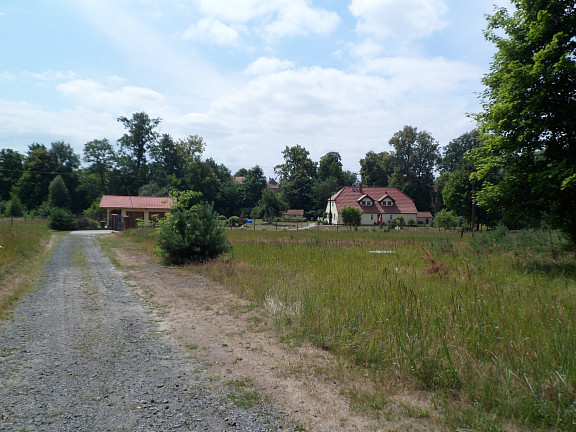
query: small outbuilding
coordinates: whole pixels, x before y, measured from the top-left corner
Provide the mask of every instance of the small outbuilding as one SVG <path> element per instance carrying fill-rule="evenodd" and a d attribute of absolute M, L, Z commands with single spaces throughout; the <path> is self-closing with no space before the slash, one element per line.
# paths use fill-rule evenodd
<path fill-rule="evenodd" d="M 147 221 L 155 219 L 163 219 L 170 210 L 175 202 L 175 198 L 169 197 L 152 197 L 103 195 L 100 204 L 100 208 L 106 209 L 107 214 L 105 223 L 107 227 L 116 230 L 128 229 L 136 226 L 138 218 Z"/>

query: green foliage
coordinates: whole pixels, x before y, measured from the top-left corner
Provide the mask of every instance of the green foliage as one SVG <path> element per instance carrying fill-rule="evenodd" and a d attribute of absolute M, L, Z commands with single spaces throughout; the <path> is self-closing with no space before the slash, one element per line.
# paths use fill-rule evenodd
<path fill-rule="evenodd" d="M 23 206 L 18 196 L 14 194 L 12 194 L 11 199 L 6 209 L 6 215 L 10 217 L 21 217 L 24 215 L 24 211 Z"/>
<path fill-rule="evenodd" d="M 69 208 L 70 204 L 70 196 L 67 188 L 63 180 L 62 176 L 58 175 L 54 179 L 49 186 L 49 191 L 48 202 L 52 207 L 65 208 Z"/>
<path fill-rule="evenodd" d="M 450 229 L 455 229 L 459 224 L 459 220 L 458 216 L 453 213 L 453 212 L 449 210 L 443 209 L 434 216 L 433 222 L 435 226 L 441 227 L 445 229 L 445 230 Z"/>
<path fill-rule="evenodd" d="M 394 155 L 387 152 L 376 153 L 370 150 L 361 161 L 360 159 L 361 170 L 360 168 L 361 181 L 363 185 L 372 187 L 373 186 L 388 186 L 390 176 L 392 175 L 394 168 Z"/>
<path fill-rule="evenodd" d="M 514 8 L 511 14 L 504 8 L 497 9 L 489 19 L 485 37 L 497 47 L 489 73 L 484 77 L 483 112 L 477 116 L 481 129 L 483 146 L 473 151 L 473 160 L 478 171 L 476 178 L 485 181 L 477 196 L 479 204 L 492 212 L 500 212 L 507 224 L 538 224 L 543 214 L 547 214 L 576 244 L 576 106 L 574 94 L 576 79 L 576 14 L 574 2 L 558 0 L 531 1 L 527 0 L 512 0 Z"/>
<path fill-rule="evenodd" d="M 230 250 L 231 246 L 226 237 L 225 232 L 218 219 L 218 215 L 213 211 L 213 206 L 208 204 L 196 205 L 191 208 L 181 205 L 179 200 L 179 207 L 175 208 L 165 219 L 159 221 L 157 230 L 159 251 L 165 264 L 180 265 L 190 262 L 204 262 Z"/>
<path fill-rule="evenodd" d="M 12 189 L 14 185 L 22 175 L 24 158 L 21 154 L 11 149 L 0 149 L 0 201 L 9 200 Z"/>
<path fill-rule="evenodd" d="M 77 226 L 74 215 L 70 211 L 63 208 L 53 208 L 50 214 L 49 221 L 49 227 L 54 230 L 59 231 L 68 231 L 73 230 L 77 228 Z"/>
<path fill-rule="evenodd" d="M 282 152 L 285 162 L 274 167 L 275 172 L 281 176 L 281 193 L 284 201 L 293 209 L 303 209 L 307 211 L 312 209 L 312 189 L 314 180 L 317 176 L 317 163 L 312 161 L 309 157 L 309 152 L 303 147 L 297 145 L 292 147 L 287 147 Z"/>
<path fill-rule="evenodd" d="M 576 416 L 574 404 L 576 375 L 576 323 L 574 290 L 576 286 L 574 252 L 566 249 L 556 232 L 512 232 L 500 228 L 485 235 L 497 237 L 496 245 L 485 253 L 476 253 L 457 233 L 422 230 L 383 232 L 379 230 L 299 232 L 226 231 L 235 245 L 234 257 L 229 262 L 210 265 L 219 281 L 242 288 L 244 294 L 270 308 L 282 329 L 294 337 L 304 337 L 374 372 L 378 381 L 394 376 L 417 382 L 434 392 L 434 400 L 447 410 L 460 413 L 469 410 L 468 415 L 460 417 L 454 429 L 471 430 L 545 430 L 572 431 Z M 368 254 L 368 250 L 395 251 L 391 254 Z M 440 273 L 435 270 L 441 266 L 449 271 Z M 479 418 L 491 419 L 480 426 Z M 423 247 L 430 252 L 423 259 Z"/>
<path fill-rule="evenodd" d="M 438 142 L 426 131 L 418 131 L 416 127 L 406 126 L 400 131 L 396 132 L 389 142 L 395 148 L 394 157 L 394 167 L 393 172 L 389 179 L 389 185 L 397 188 L 413 199 L 417 209 L 424 211 L 432 210 L 433 185 L 434 177 L 433 170 L 439 157 L 438 150 Z"/>
<path fill-rule="evenodd" d="M 357 228 L 361 223 L 362 214 L 361 210 L 354 207 L 349 206 L 342 208 L 341 213 L 341 218 L 344 224 L 344 225 Z"/>

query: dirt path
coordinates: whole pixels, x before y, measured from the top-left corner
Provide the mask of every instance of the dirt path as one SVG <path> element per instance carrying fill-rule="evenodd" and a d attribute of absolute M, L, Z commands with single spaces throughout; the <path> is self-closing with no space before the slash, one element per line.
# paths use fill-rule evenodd
<path fill-rule="evenodd" d="M 56 247 L 35 292 L 26 298 L 14 312 L 13 319 L 0 325 L 0 431 L 243 431 L 296 430 L 285 417 L 270 406 L 253 401 L 247 408 L 240 407 L 238 401 L 249 400 L 240 382 L 231 387 L 215 381 L 202 364 L 171 345 L 157 325 L 153 314 L 143 299 L 137 297 L 101 251 L 97 241 L 92 237 L 67 235 Z"/>
<path fill-rule="evenodd" d="M 155 306 L 161 327 L 176 344 L 207 365 L 209 374 L 215 382 L 249 382 L 253 390 L 295 419 L 309 432 L 342 431 L 442 431 L 437 413 L 431 404 L 429 394 L 387 385 L 390 390 L 390 397 L 379 401 L 382 406 L 377 414 L 366 415 L 350 409 L 350 395 L 352 391 L 360 397 L 374 391 L 374 384 L 370 382 L 356 369 L 348 366 L 329 353 L 305 344 L 294 345 L 280 342 L 277 334 L 272 328 L 273 316 L 263 308 L 254 306 L 224 288 L 193 273 L 190 269 L 160 266 L 156 260 L 133 249 L 119 248 L 111 251 L 121 266 L 121 270 L 131 282 Z"/>

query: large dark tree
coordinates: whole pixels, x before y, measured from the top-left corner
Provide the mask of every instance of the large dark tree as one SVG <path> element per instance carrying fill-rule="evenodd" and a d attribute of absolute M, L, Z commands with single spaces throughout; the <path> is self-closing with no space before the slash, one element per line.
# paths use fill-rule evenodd
<path fill-rule="evenodd" d="M 434 178 L 434 167 L 439 157 L 438 144 L 427 131 L 418 131 L 416 127 L 406 126 L 395 134 L 388 142 L 395 148 L 394 159 L 394 169 L 388 185 L 399 189 L 413 199 L 418 210 L 424 211 L 431 210 Z"/>
<path fill-rule="evenodd" d="M 388 186 L 390 176 L 392 175 L 394 167 L 394 155 L 387 152 L 376 153 L 372 151 L 369 151 L 364 158 L 360 160 L 361 169 L 360 170 L 361 181 L 363 185 L 372 187 L 373 186 Z"/>
<path fill-rule="evenodd" d="M 0 149 L 0 201 L 7 201 L 11 199 L 10 197 L 12 189 L 14 185 L 23 173 L 23 168 L 24 156 L 16 151 L 11 149 Z"/>
<path fill-rule="evenodd" d="M 106 176 L 112 168 L 116 156 L 113 148 L 108 139 L 97 139 L 86 143 L 84 147 L 84 161 L 90 163 L 91 163 L 90 170 L 99 176 L 101 193 L 102 193 L 106 190 Z"/>
<path fill-rule="evenodd" d="M 132 185 L 132 189 L 136 190 L 146 182 L 147 154 L 151 147 L 155 144 L 158 139 L 159 135 L 156 129 L 161 121 L 159 118 L 151 118 L 144 112 L 134 113 L 131 118 L 122 116 L 118 118 L 127 131 L 118 141 L 120 147 L 118 157 L 118 165 L 124 176 L 129 176 L 126 180 Z"/>
<path fill-rule="evenodd" d="M 15 191 L 25 207 L 29 210 L 35 209 L 47 200 L 49 184 L 53 178 L 53 173 L 55 168 L 53 160 L 47 148 L 43 144 L 33 143 L 29 147 L 24 164 L 24 172 L 18 181 L 15 186 Z"/>
<path fill-rule="evenodd" d="M 246 214 L 250 213 L 253 207 L 255 207 L 262 197 L 262 194 L 267 185 L 266 178 L 262 169 L 257 164 L 256 166 L 246 171 L 243 182 L 238 185 L 238 189 L 241 199 L 242 207 Z"/>
<path fill-rule="evenodd" d="M 313 209 L 312 193 L 313 182 L 317 175 L 317 164 L 309 158 L 309 153 L 303 146 L 297 145 L 292 147 L 287 147 L 282 152 L 285 162 L 274 167 L 275 172 L 280 176 L 281 186 L 281 191 L 283 198 L 292 209 L 303 209 L 307 211 Z"/>
<path fill-rule="evenodd" d="M 483 110 L 477 117 L 481 130 L 483 145 L 473 153 L 478 178 L 486 181 L 477 196 L 479 203 L 491 211 L 501 211 L 511 221 L 527 216 L 527 209 L 531 209 L 531 220 L 538 221 L 539 214 L 546 214 L 576 242 L 576 141 L 576 8 L 573 0 L 511 0 L 515 10 L 511 13 L 502 8 L 489 17 L 486 38 L 495 44 L 497 49 L 488 74 L 484 77 Z M 501 180 L 497 182 L 488 181 L 488 177 L 499 172 Z"/>

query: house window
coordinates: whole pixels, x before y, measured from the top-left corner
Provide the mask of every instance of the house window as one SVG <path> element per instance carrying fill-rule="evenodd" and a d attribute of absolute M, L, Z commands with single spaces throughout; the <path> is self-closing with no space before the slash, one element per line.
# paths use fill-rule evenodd
<path fill-rule="evenodd" d="M 362 206 L 368 206 L 372 205 L 372 204 L 371 200 L 362 200 L 361 203 Z"/>
<path fill-rule="evenodd" d="M 371 220 L 374 220 L 374 215 L 371 215 Z"/>
<path fill-rule="evenodd" d="M 393 215 L 390 215 L 389 220 L 393 220 Z"/>

